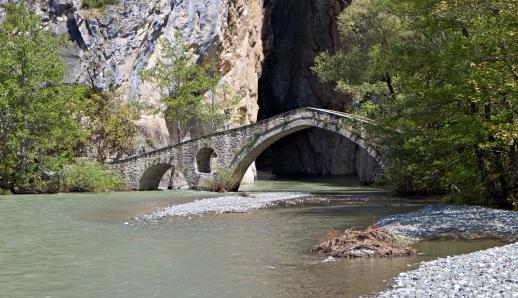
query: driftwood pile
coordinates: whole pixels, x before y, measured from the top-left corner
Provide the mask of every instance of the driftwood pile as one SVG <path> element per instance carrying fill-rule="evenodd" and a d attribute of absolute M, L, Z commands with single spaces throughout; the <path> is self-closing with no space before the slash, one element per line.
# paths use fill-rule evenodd
<path fill-rule="evenodd" d="M 327 233 L 312 250 L 312 252 L 328 256 L 344 258 L 369 257 L 384 257 L 407 256 L 413 255 L 417 252 L 411 247 L 412 241 L 399 237 L 393 234 L 386 229 L 378 227 L 371 226 L 363 231 L 349 229 L 341 233 L 333 229 L 327 232 Z"/>

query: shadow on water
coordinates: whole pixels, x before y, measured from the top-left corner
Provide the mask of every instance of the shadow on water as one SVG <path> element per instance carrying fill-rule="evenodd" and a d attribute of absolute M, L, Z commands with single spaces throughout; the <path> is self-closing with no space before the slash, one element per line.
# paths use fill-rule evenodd
<path fill-rule="evenodd" d="M 371 186 L 365 186 L 360 183 L 356 177 L 350 176 L 316 177 L 306 177 L 271 177 L 267 180 L 258 180 L 253 184 L 248 184 L 240 186 L 240 191 L 255 192 L 267 191 L 278 192 L 308 192 L 318 194 L 339 194 L 362 195 L 389 195 L 388 191 L 382 188 Z"/>

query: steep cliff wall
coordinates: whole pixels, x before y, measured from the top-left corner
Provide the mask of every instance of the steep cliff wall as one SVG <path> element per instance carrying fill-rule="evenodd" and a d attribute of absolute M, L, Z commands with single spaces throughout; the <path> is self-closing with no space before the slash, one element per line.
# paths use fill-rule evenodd
<path fill-rule="evenodd" d="M 333 86 L 321 83 L 311 70 L 316 55 L 324 50 L 333 53 L 346 46 L 340 42 L 336 21 L 337 16 L 348 4 L 349 0 L 265 0 L 265 45 L 266 55 L 260 85 L 260 118 L 267 118 L 296 108 L 308 106 L 337 110 L 342 110 L 351 102 L 348 96 L 334 92 Z M 358 174 L 364 182 L 369 180 L 376 165 L 361 148 L 343 137 L 317 129 L 312 129 L 292 136 L 275 144 L 259 160 L 258 167 L 262 169 L 271 168 L 275 174 L 353 175 Z"/>
<path fill-rule="evenodd" d="M 158 95 L 153 87 L 139 80 L 139 72 L 152 65 L 160 53 L 158 39 L 163 38 L 173 40 L 176 33 L 180 33 L 184 41 L 194 48 L 197 55 L 202 62 L 211 59 L 220 60 L 223 79 L 242 100 L 235 109 L 245 112 L 249 123 L 256 121 L 258 109 L 258 82 L 263 58 L 262 37 L 261 39 L 263 12 L 261 0 L 121 0 L 118 5 L 109 6 L 103 11 L 81 9 L 81 0 L 28 0 L 31 9 L 41 16 L 44 26 L 55 32 L 69 35 L 75 45 L 62 53 L 67 66 L 65 80 L 69 82 L 83 82 L 102 90 L 114 90 L 119 99 L 128 100 L 140 99 L 152 104 L 158 104 Z M 138 124 L 141 132 L 141 145 L 146 145 L 145 138 L 153 139 L 157 147 L 169 144 L 169 137 L 165 121 L 159 118 L 144 115 Z M 1 7 L 8 1 L 0 0 L 0 17 L 4 13 Z M 14 0 L 8 2 L 19 2 Z"/>

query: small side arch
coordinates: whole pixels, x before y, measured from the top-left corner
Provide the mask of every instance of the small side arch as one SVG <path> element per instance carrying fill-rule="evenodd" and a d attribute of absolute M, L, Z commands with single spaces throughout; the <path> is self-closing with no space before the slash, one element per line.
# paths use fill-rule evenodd
<path fill-rule="evenodd" d="M 197 152 L 196 159 L 196 168 L 199 173 L 205 173 L 209 174 L 213 172 L 216 168 L 218 155 L 214 149 L 210 147 L 205 147 L 201 149 Z"/>
<path fill-rule="evenodd" d="M 165 173 L 170 169 L 175 170 L 175 166 L 171 164 L 165 163 L 159 163 L 161 164 L 156 164 L 146 169 L 139 182 L 139 190 L 158 190 L 160 182 Z"/>

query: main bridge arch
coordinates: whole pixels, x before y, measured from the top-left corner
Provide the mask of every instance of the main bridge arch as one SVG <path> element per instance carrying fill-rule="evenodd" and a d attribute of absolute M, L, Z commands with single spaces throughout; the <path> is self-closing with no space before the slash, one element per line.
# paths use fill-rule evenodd
<path fill-rule="evenodd" d="M 311 128 L 318 128 L 330 131 L 343 136 L 360 146 L 376 161 L 380 169 L 383 165 L 383 160 L 375 141 L 366 132 L 366 126 L 374 124 L 367 119 L 340 112 L 311 108 L 300 108 L 247 126 L 219 132 L 144 154 L 113 162 L 111 166 L 123 176 L 131 189 L 140 190 L 146 190 L 153 189 L 158 186 L 160 175 L 168 167 L 176 167 L 181 170 L 191 189 L 210 189 L 214 182 L 225 177 L 225 182 L 232 190 L 237 190 L 246 171 L 262 152 L 274 143 L 287 136 L 300 131 Z"/>
<path fill-rule="evenodd" d="M 244 175 L 251 164 L 268 148 L 276 142 L 288 136 L 301 131 L 312 128 L 317 128 L 333 132 L 342 136 L 352 141 L 365 150 L 370 157 L 376 162 L 380 170 L 383 165 L 383 160 L 376 146 L 366 135 L 366 125 L 374 125 L 370 120 L 344 113 L 322 109 L 306 108 L 297 110 L 297 113 L 289 114 L 285 114 L 281 117 L 282 121 L 279 125 L 267 128 L 261 133 L 257 133 L 251 141 L 249 141 L 235 157 L 228 168 L 231 172 L 233 189 L 237 190 Z"/>

